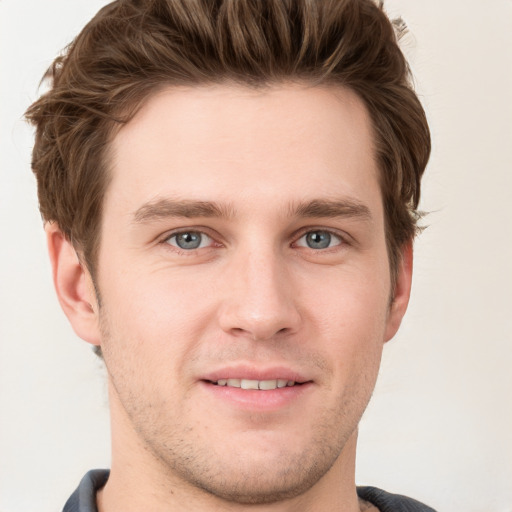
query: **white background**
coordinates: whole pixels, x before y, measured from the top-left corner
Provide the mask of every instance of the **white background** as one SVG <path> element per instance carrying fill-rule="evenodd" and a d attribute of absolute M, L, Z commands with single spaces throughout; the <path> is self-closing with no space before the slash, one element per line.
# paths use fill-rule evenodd
<path fill-rule="evenodd" d="M 388 12 L 402 15 L 412 31 L 402 45 L 410 59 L 433 132 L 434 150 L 424 183 L 423 209 L 433 212 L 427 218 L 428 227 L 416 244 L 415 281 L 410 309 L 399 334 L 386 348 L 380 379 L 371 405 L 361 423 L 357 481 L 414 496 L 445 512 L 512 512 L 512 0 L 387 0 Z M 24 110 L 37 96 L 38 81 L 53 58 L 105 1 L 95 0 L 0 0 L 0 512 L 59 511 L 83 474 L 90 468 L 109 466 L 108 413 L 104 372 L 87 345 L 76 338 L 59 308 L 53 292 L 33 178 L 29 167 L 32 133 L 22 120 Z"/>

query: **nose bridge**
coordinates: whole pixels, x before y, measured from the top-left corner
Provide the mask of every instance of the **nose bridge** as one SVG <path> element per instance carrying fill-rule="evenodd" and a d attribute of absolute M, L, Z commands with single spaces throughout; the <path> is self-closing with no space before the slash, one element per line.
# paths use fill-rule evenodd
<path fill-rule="evenodd" d="M 278 333 L 292 332 L 296 330 L 300 321 L 300 316 L 295 302 L 293 281 L 290 277 L 283 255 L 268 242 L 239 251 L 234 257 L 230 266 L 230 289 L 226 291 L 221 323 L 224 330 L 233 333 L 244 334 L 256 340 L 270 339 Z"/>

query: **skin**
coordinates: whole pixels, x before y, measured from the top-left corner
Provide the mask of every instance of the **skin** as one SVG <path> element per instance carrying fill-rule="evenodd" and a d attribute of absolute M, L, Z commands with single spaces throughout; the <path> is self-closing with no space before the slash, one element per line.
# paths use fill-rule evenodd
<path fill-rule="evenodd" d="M 77 334 L 92 344 L 101 345 L 109 377 L 112 433 L 112 475 L 97 500 L 100 512 L 148 510 L 355 511 L 365 508 L 357 499 L 354 478 L 357 426 L 374 387 L 384 343 L 396 333 L 408 303 L 412 269 L 412 247 L 405 246 L 393 298 L 385 239 L 383 208 L 372 144 L 371 122 L 363 103 L 350 90 L 284 84 L 259 90 L 230 85 L 160 90 L 114 138 L 111 148 L 112 180 L 105 196 L 96 281 L 100 304 L 89 274 L 55 224 L 46 226 L 58 297 Z M 232 372 L 273 376 L 278 373 L 292 374 L 305 384 L 281 391 L 228 391 L 208 381 Z M 200 238 L 199 248 L 180 248 L 176 231 Z M 326 247 L 310 243 L 330 238 Z"/>

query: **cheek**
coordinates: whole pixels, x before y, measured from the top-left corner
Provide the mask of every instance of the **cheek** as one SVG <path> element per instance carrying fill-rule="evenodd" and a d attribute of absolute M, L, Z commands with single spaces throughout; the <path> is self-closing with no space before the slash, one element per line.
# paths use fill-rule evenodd
<path fill-rule="evenodd" d="M 313 324 L 321 335 L 326 353 L 331 356 L 331 360 L 337 374 L 348 380 L 357 380 L 358 375 L 364 375 L 373 382 L 377 373 L 384 343 L 388 312 L 389 290 L 389 280 L 380 274 L 367 279 L 354 277 L 350 279 L 346 276 L 338 281 L 331 280 L 331 284 L 317 300 L 311 303 L 310 310 L 314 316 Z"/>
<path fill-rule="evenodd" d="M 324 284 L 315 295 L 308 291 L 307 283 L 303 283 L 303 293 L 299 296 L 304 297 L 305 309 L 315 315 L 325 328 L 332 330 L 332 338 L 336 339 L 336 333 L 350 333 L 354 335 L 359 332 L 362 338 L 375 339 L 380 339 L 386 322 L 389 305 L 390 283 L 387 267 L 382 273 L 370 268 L 362 269 L 357 268 L 332 273 L 323 280 Z M 323 282 L 319 278 L 317 282 Z"/>
<path fill-rule="evenodd" d="M 172 269 L 147 269 L 147 264 L 141 263 L 134 263 L 133 267 L 143 269 L 145 272 L 113 272 L 101 283 L 102 295 L 110 306 L 113 315 L 134 328 L 144 327 L 144 331 L 160 327 L 164 329 L 169 325 L 173 325 L 175 331 L 183 323 L 189 324 L 202 316 L 203 308 L 209 304 L 212 295 L 204 280 L 200 279 L 189 272 L 183 274 Z"/>
<path fill-rule="evenodd" d="M 111 379 L 121 402 L 132 417 L 136 417 L 139 411 L 143 411 L 143 415 L 148 416 L 150 410 L 164 410 L 170 408 L 168 401 L 178 393 L 180 382 L 186 382 L 186 361 L 192 358 L 196 341 L 201 338 L 198 334 L 198 327 L 192 312 L 197 313 L 186 301 L 172 294 L 165 293 L 146 279 L 139 282 L 125 280 L 122 284 L 118 282 L 116 286 L 106 287 L 102 315 L 102 348 L 106 365 Z"/>

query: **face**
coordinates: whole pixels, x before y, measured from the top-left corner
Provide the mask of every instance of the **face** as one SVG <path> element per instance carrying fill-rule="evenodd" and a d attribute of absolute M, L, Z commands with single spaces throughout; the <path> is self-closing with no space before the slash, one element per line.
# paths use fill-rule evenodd
<path fill-rule="evenodd" d="M 405 308 L 390 308 L 390 279 L 378 172 L 373 156 L 370 122 L 362 102 L 349 90 L 283 86 L 261 90 L 224 86 L 165 90 L 152 97 L 134 119 L 119 131 L 112 143 L 112 179 L 105 197 L 96 287 L 101 297 L 99 320 L 102 347 L 111 385 L 114 435 L 139 448 L 139 456 L 168 477 L 230 501 L 261 503 L 298 495 L 319 484 L 342 460 L 347 441 L 352 438 L 375 383 L 383 342 L 393 336 Z"/>

